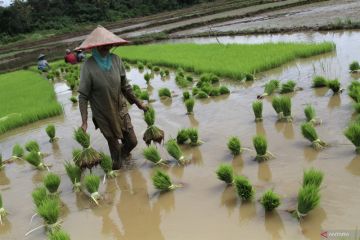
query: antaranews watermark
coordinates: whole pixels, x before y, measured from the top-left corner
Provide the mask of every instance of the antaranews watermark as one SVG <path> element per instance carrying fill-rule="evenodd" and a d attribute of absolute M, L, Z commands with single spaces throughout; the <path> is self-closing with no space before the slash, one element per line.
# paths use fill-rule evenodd
<path fill-rule="evenodd" d="M 322 239 L 335 240 L 360 240 L 360 232 L 357 230 L 330 230 L 328 231 L 322 231 L 320 234 L 320 235 Z"/>

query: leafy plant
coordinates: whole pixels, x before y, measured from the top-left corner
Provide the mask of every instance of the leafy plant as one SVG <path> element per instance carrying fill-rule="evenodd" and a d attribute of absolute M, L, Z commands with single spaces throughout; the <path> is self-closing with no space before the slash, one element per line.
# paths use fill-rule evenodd
<path fill-rule="evenodd" d="M 81 189 L 81 176 L 82 172 L 80 168 L 76 165 L 69 162 L 66 162 L 64 165 L 66 172 L 71 181 L 73 185 L 73 189 L 75 192 L 79 192 Z"/>
<path fill-rule="evenodd" d="M 306 117 L 307 122 L 312 123 L 314 125 L 316 125 L 321 124 L 321 120 L 316 117 L 316 113 L 315 108 L 311 105 L 309 104 L 305 107 L 304 112 L 304 113 Z"/>
<path fill-rule="evenodd" d="M 73 151 L 73 159 L 76 165 L 80 167 L 81 169 L 88 168 L 90 169 L 100 163 L 100 155 L 95 149 L 90 146 L 90 135 L 84 131 L 83 130 L 82 128 L 79 128 L 74 131 L 74 139 L 81 145 L 83 149 L 80 151 Z"/>
<path fill-rule="evenodd" d="M 84 185 L 86 189 L 90 194 L 91 199 L 98 205 L 98 201 L 101 197 L 101 196 L 98 192 L 99 187 L 100 183 L 100 179 L 98 176 L 90 174 L 84 177 Z"/>
<path fill-rule="evenodd" d="M 301 127 L 302 135 L 312 143 L 312 147 L 316 150 L 319 150 L 324 148 L 328 145 L 325 142 L 319 139 L 317 133 L 315 129 L 311 123 L 305 123 L 301 125 Z"/>
<path fill-rule="evenodd" d="M 327 87 L 328 86 L 328 82 L 327 79 L 321 76 L 316 76 L 313 78 L 313 82 L 312 87 L 317 88 L 323 87 Z"/>
<path fill-rule="evenodd" d="M 272 158 L 273 157 L 270 152 L 267 151 L 267 141 L 265 137 L 261 135 L 256 135 L 258 136 L 253 137 L 253 144 L 257 154 L 255 158 L 256 161 L 260 162 L 268 160 Z"/>
<path fill-rule="evenodd" d="M 153 184 L 155 188 L 161 191 L 170 191 L 175 189 L 179 187 L 179 186 L 173 184 L 169 176 L 164 172 L 160 170 L 156 170 L 156 171 L 152 178 Z"/>
<path fill-rule="evenodd" d="M 304 187 L 308 185 L 313 185 L 319 188 L 323 180 L 324 174 L 319 170 L 313 169 L 315 168 L 311 168 L 309 169 L 304 171 L 303 178 L 303 184 L 302 186 Z"/>
<path fill-rule="evenodd" d="M 299 219 L 305 217 L 308 213 L 309 212 L 319 205 L 320 201 L 320 197 L 319 188 L 314 185 L 309 184 L 301 188 L 300 187 L 297 200 L 298 200 L 298 204 L 296 212 L 296 215 Z"/>
<path fill-rule="evenodd" d="M 345 129 L 344 134 L 348 140 L 350 140 L 356 148 L 356 153 L 359 154 L 360 154 L 360 124 L 359 122 L 356 122 L 352 123 Z"/>
<path fill-rule="evenodd" d="M 230 137 L 227 144 L 228 149 L 230 150 L 233 155 L 239 155 L 241 153 L 242 149 L 241 150 L 241 145 L 240 141 L 238 137 L 232 136 L 234 137 Z"/>
<path fill-rule="evenodd" d="M 56 194 L 58 190 L 61 180 L 59 176 L 53 173 L 49 173 L 45 176 L 44 181 L 44 186 L 46 187 L 50 194 Z"/>
<path fill-rule="evenodd" d="M 255 190 L 253 188 L 251 184 L 247 178 L 243 176 L 237 176 L 234 178 L 234 182 L 236 189 L 237 193 L 241 200 L 245 201 L 249 201 L 252 200 L 255 194 Z"/>
<path fill-rule="evenodd" d="M 328 80 L 328 87 L 332 90 L 334 94 L 339 93 L 341 91 L 341 87 L 340 82 L 336 79 L 332 80 Z"/>
<path fill-rule="evenodd" d="M 46 128 L 46 130 L 45 128 L 46 132 L 50 139 L 50 140 L 48 141 L 53 142 L 56 140 L 56 130 L 54 125 L 53 124 L 49 124 Z"/>
<path fill-rule="evenodd" d="M 291 80 L 290 80 L 288 81 L 287 82 L 282 84 L 281 86 L 280 93 L 283 94 L 293 92 L 295 91 L 296 84 L 297 83 Z"/>
<path fill-rule="evenodd" d="M 224 182 L 229 185 L 233 184 L 234 182 L 234 174 L 232 166 L 228 164 L 221 164 L 218 168 L 216 172 L 218 179 Z"/>
<path fill-rule="evenodd" d="M 187 110 L 187 114 L 191 114 L 193 113 L 193 109 L 195 104 L 195 100 L 192 98 L 188 98 L 190 99 L 185 100 L 185 105 Z"/>
<path fill-rule="evenodd" d="M 178 131 L 177 136 L 177 142 L 178 144 L 182 144 L 186 143 L 186 142 L 189 138 L 189 137 L 187 129 L 182 129 Z"/>
<path fill-rule="evenodd" d="M 281 203 L 279 195 L 274 192 L 272 191 L 274 190 L 267 190 L 262 196 L 260 200 L 260 202 L 263 206 L 266 212 L 267 211 L 271 211 L 278 207 L 280 204 Z"/>
<path fill-rule="evenodd" d="M 171 98 L 171 93 L 169 89 L 167 88 L 160 88 L 159 91 L 159 96 L 160 98 L 164 97 L 168 97 Z"/>
<path fill-rule="evenodd" d="M 157 147 L 151 146 L 149 146 L 143 150 L 143 154 L 145 158 L 146 159 L 150 161 L 156 165 L 161 165 L 165 164 L 165 161 L 161 158 L 160 154 L 156 148 Z"/>
<path fill-rule="evenodd" d="M 260 122 L 264 119 L 262 117 L 263 105 L 262 101 L 258 100 L 257 100 L 252 103 L 252 106 L 255 117 L 255 122 Z"/>
<path fill-rule="evenodd" d="M 167 141 L 165 145 L 167 152 L 181 164 L 185 164 L 186 162 L 185 158 L 182 151 L 181 150 L 177 143 L 175 139 L 171 139 Z"/>

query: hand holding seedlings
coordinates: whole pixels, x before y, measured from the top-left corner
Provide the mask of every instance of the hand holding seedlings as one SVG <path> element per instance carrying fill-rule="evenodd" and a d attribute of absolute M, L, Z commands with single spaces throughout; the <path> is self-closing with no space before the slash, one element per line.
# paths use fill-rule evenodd
<path fill-rule="evenodd" d="M 145 158 L 146 159 L 150 161 L 156 165 L 166 165 L 166 163 L 161 157 L 158 151 L 155 146 L 149 146 L 143 150 L 143 154 Z"/>
<path fill-rule="evenodd" d="M 243 176 L 237 176 L 234 178 L 234 182 L 236 189 L 237 193 L 241 200 L 246 201 L 251 201 L 253 198 L 255 194 L 255 191 L 253 187 L 247 178 Z"/>
<path fill-rule="evenodd" d="M 316 117 L 316 113 L 315 108 L 311 105 L 310 104 L 306 106 L 304 110 L 304 113 L 306 117 L 307 122 L 308 122 L 314 125 L 318 125 L 322 123 L 321 119 L 320 119 Z"/>
<path fill-rule="evenodd" d="M 155 188 L 161 191 L 170 191 L 175 189 L 181 187 L 181 185 L 174 185 L 171 180 L 169 176 L 164 172 L 160 170 L 156 170 L 156 171 L 152 178 L 153 184 Z"/>
<path fill-rule="evenodd" d="M 301 127 L 302 135 L 312 143 L 312 147 L 316 150 L 320 150 L 326 147 L 327 145 L 325 142 L 318 138 L 317 132 L 311 123 L 305 123 L 301 125 Z"/>
<path fill-rule="evenodd" d="M 174 158 L 175 158 L 178 163 L 182 165 L 186 164 L 187 161 L 186 161 L 184 156 L 182 152 L 175 139 L 171 139 L 167 141 L 165 145 L 166 147 L 167 152 Z"/>
<path fill-rule="evenodd" d="M 64 165 L 66 172 L 71 181 L 73 185 L 73 191 L 75 192 L 79 192 L 81 189 L 81 178 L 82 172 L 80 168 L 76 165 L 72 163 L 68 162 L 67 161 Z"/>
<path fill-rule="evenodd" d="M 91 199 L 98 205 L 98 200 L 100 200 L 101 196 L 98 192 L 100 183 L 100 179 L 98 176 L 94 175 L 88 175 L 84 177 L 84 184 L 86 189 L 90 194 Z"/>
<path fill-rule="evenodd" d="M 279 195 L 274 192 L 270 189 L 271 190 L 266 191 L 262 196 L 260 200 L 260 202 L 263 206 L 265 210 L 269 212 L 272 211 L 279 206 L 281 202 L 280 199 Z"/>
<path fill-rule="evenodd" d="M 224 182 L 228 185 L 232 185 L 234 182 L 234 174 L 232 166 L 228 164 L 221 164 L 218 168 L 216 172 L 218 179 Z"/>
<path fill-rule="evenodd" d="M 100 163 L 100 154 L 94 149 L 90 146 L 90 135 L 85 132 L 82 128 L 78 128 L 78 129 L 74 131 L 74 139 L 82 146 L 82 150 L 77 150 L 73 151 L 73 159 L 76 165 L 78 166 L 82 169 L 86 168 L 91 169 Z"/>
<path fill-rule="evenodd" d="M 144 131 L 143 139 L 147 145 L 150 145 L 152 141 L 160 144 L 163 141 L 164 137 L 164 131 L 160 129 L 156 126 L 154 125 L 155 123 L 155 112 L 153 108 L 149 108 L 149 110 L 148 111 L 144 113 L 144 119 L 148 126 L 145 132 Z"/>

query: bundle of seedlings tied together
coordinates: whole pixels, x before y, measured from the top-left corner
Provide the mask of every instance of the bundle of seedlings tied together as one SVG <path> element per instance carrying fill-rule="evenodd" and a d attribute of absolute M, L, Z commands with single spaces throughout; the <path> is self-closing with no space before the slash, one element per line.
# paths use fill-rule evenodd
<path fill-rule="evenodd" d="M 182 151 L 181 150 L 175 139 L 171 139 L 167 141 L 165 145 L 166 147 L 167 152 L 180 164 L 183 165 L 187 163 L 188 162 L 185 158 Z"/>
<path fill-rule="evenodd" d="M 357 154 L 360 154 L 360 124 L 357 120 L 356 122 L 349 123 L 351 124 L 345 129 L 344 134 L 348 140 L 352 142 L 356 149 L 355 150 Z"/>
<path fill-rule="evenodd" d="M 246 148 L 244 148 L 241 146 L 241 142 L 239 138 L 235 136 L 233 136 L 229 138 L 227 145 L 228 148 L 232 154 L 233 155 L 235 156 L 240 154 L 245 150 L 250 150 Z"/>
<path fill-rule="evenodd" d="M 219 86 L 219 77 L 212 73 L 206 73 L 201 75 L 199 81 L 197 82 L 195 87 L 193 87 L 192 91 L 192 95 L 196 98 L 207 98 L 210 96 L 217 96 L 230 94 L 230 91 L 225 85 Z"/>
<path fill-rule="evenodd" d="M 349 65 L 349 69 L 351 73 L 355 73 L 360 71 L 360 65 L 358 61 L 354 61 Z"/>
<path fill-rule="evenodd" d="M 148 126 L 143 135 L 143 139 L 147 145 L 150 145 L 153 140 L 154 143 L 158 143 L 161 144 L 164 138 L 164 131 L 154 125 L 155 123 L 155 111 L 153 108 L 149 108 L 144 114 L 144 119 L 147 125 Z"/>
<path fill-rule="evenodd" d="M 341 87 L 341 85 L 338 79 L 330 80 L 325 78 L 325 77 L 320 76 L 316 76 L 313 78 L 313 82 L 312 87 L 315 88 L 327 87 L 331 89 L 333 93 L 333 94 L 337 94 L 342 92 L 343 90 Z"/>
<path fill-rule="evenodd" d="M 303 136 L 311 142 L 312 147 L 316 150 L 320 150 L 326 147 L 327 145 L 325 142 L 320 139 L 319 138 L 317 133 L 312 123 L 306 122 L 308 123 L 303 123 L 301 126 L 301 131 Z"/>
<path fill-rule="evenodd" d="M 352 81 L 352 82 L 348 88 L 348 94 L 352 99 L 354 102 L 353 107 L 356 112 L 356 113 L 360 113 L 360 83 L 356 81 Z"/>
<path fill-rule="evenodd" d="M 267 151 L 267 142 L 266 138 L 262 135 L 258 135 L 254 137 L 253 138 L 253 143 L 255 150 L 257 154 L 255 158 L 256 161 L 261 162 L 266 161 L 274 157 L 271 153 Z"/>
<path fill-rule="evenodd" d="M 145 90 L 142 91 L 138 85 L 134 84 L 132 87 L 134 93 L 136 97 L 140 98 L 141 100 L 148 101 L 150 100 L 149 95 L 149 93 Z"/>
<path fill-rule="evenodd" d="M 44 155 L 45 154 L 41 153 L 39 144 L 35 141 L 30 141 L 25 144 L 25 148 L 29 153 L 25 156 L 25 160 L 34 167 L 39 170 L 44 170 L 45 168 L 48 170 L 49 165 L 46 165 L 43 161 L 43 157 Z"/>
<path fill-rule="evenodd" d="M 304 112 L 306 119 L 307 122 L 312 124 L 314 125 L 318 125 L 322 123 L 321 119 L 316 117 L 316 113 L 315 108 L 311 105 L 309 104 L 305 107 Z"/>
<path fill-rule="evenodd" d="M 181 185 L 179 185 L 173 184 L 168 174 L 160 170 L 156 170 L 154 175 L 152 177 L 153 184 L 155 188 L 161 191 L 171 191 L 177 188 L 181 187 Z"/>
<path fill-rule="evenodd" d="M 278 116 L 278 120 L 281 121 L 292 122 L 293 119 L 291 113 L 291 98 L 287 96 L 275 96 L 272 101 L 272 105 Z"/>
<path fill-rule="evenodd" d="M 53 124 L 49 124 L 46 128 L 45 130 L 49 138 L 49 142 L 53 143 L 54 142 L 57 140 L 56 135 L 56 130 L 54 125 Z"/>
<path fill-rule="evenodd" d="M 188 143 L 192 146 L 197 146 L 201 144 L 202 144 L 202 142 L 199 138 L 198 130 L 195 128 L 188 128 L 186 129 L 182 129 L 178 131 L 176 140 L 178 144 L 184 144 Z"/>

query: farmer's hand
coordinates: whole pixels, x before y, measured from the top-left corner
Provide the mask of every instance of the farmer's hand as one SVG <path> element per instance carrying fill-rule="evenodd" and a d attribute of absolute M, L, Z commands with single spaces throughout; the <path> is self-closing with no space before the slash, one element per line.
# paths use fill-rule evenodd
<path fill-rule="evenodd" d="M 138 108 L 144 111 L 144 112 L 148 111 L 149 106 L 148 108 L 147 104 L 141 103 L 141 102 L 137 104 Z"/>
<path fill-rule="evenodd" d="M 87 130 L 87 126 L 88 128 L 87 123 L 87 122 L 83 123 L 82 123 L 81 127 L 84 131 L 85 133 Z"/>

